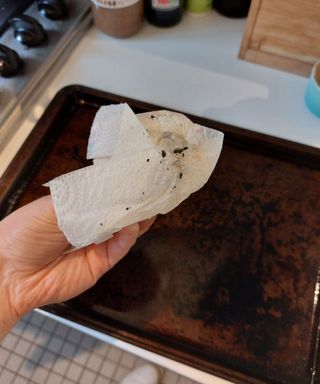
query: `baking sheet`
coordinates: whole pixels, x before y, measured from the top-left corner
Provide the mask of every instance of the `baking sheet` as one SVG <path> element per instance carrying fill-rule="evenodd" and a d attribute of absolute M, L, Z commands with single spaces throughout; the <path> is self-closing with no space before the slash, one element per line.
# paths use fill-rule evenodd
<path fill-rule="evenodd" d="M 225 132 L 225 143 L 218 165 L 207 185 L 169 214 L 159 217 L 150 231 L 139 240 L 128 256 L 103 277 L 93 288 L 69 302 L 48 306 L 46 310 L 203 370 L 239 383 L 267 383 L 310 384 L 319 382 L 319 358 L 318 354 L 319 330 L 320 198 L 320 150 L 199 118 L 190 115 L 193 121 Z M 59 174 L 90 164 L 85 158 L 87 141 L 92 121 L 99 106 L 126 101 L 137 112 L 159 109 L 159 107 L 79 86 L 70 86 L 59 92 L 0 181 L 0 215 L 4 216 L 17 207 L 49 192 L 41 185 Z"/>

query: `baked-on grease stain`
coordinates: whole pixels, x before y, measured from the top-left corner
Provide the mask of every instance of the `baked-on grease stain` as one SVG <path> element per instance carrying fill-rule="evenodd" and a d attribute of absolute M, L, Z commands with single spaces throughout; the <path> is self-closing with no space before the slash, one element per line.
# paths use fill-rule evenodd
<path fill-rule="evenodd" d="M 72 158 L 81 164 L 81 166 L 87 166 L 89 164 L 88 161 L 83 155 L 78 147 L 79 146 L 74 145 L 71 150 L 71 154 Z"/>

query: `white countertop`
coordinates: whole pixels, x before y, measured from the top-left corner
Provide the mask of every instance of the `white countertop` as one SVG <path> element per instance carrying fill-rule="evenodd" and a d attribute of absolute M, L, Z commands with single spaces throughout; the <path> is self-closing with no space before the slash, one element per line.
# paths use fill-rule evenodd
<path fill-rule="evenodd" d="M 127 40 L 115 39 L 102 34 L 94 27 L 90 29 L 55 78 L 43 93 L 6 148 L 0 155 L 0 175 L 2 174 L 17 150 L 57 91 L 69 84 L 80 84 L 208 118 L 314 146 L 320 148 L 320 120 L 312 115 L 304 105 L 304 94 L 307 82 L 306 78 L 283 72 L 243 61 L 237 59 L 245 21 L 225 18 L 214 13 L 202 18 L 196 18 L 185 16 L 182 23 L 175 27 L 167 29 L 161 29 L 146 24 L 140 33 Z M 202 383 L 221 384 L 226 382 L 209 375 L 163 358 L 95 332 L 95 335 L 176 371 Z"/>

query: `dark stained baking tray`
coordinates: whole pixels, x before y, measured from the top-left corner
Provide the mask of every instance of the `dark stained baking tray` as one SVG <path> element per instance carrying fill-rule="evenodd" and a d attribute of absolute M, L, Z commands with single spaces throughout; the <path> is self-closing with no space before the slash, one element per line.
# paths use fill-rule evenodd
<path fill-rule="evenodd" d="M 319 335 L 320 197 L 320 150 L 267 136 L 190 115 L 195 122 L 225 131 L 225 141 L 221 157 L 211 178 L 204 188 L 193 195 L 172 212 L 158 218 L 151 230 L 139 240 L 129 255 L 102 278 L 92 289 L 72 300 L 61 304 L 46 306 L 45 310 L 64 317 L 197 368 L 238 383 L 301 384 L 320 383 Z M 59 91 L 0 181 L 0 212 L 2 217 L 18 207 L 49 192 L 42 184 L 58 175 L 89 164 L 85 157 L 90 127 L 98 106 L 127 101 L 136 112 L 159 109 L 159 107 L 80 86 L 71 86 Z"/>

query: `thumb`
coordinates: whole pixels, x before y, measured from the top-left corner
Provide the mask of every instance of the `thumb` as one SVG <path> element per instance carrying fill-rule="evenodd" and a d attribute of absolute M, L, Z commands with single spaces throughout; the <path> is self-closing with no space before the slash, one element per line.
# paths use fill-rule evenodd
<path fill-rule="evenodd" d="M 122 258 L 128 253 L 131 248 L 136 242 L 139 235 L 139 223 L 136 223 L 124 228 L 113 236 L 107 243 L 107 253 L 109 261 L 109 265 L 111 269 L 121 258 Z"/>
<path fill-rule="evenodd" d="M 98 244 L 92 244 L 84 248 L 85 254 L 91 277 L 91 285 L 95 283 L 100 277 L 108 271 L 129 252 L 130 249 L 135 243 L 139 234 L 139 224 L 136 223 L 122 229 L 106 242 Z M 74 251 L 74 253 L 81 251 L 79 249 L 78 251 Z"/>

